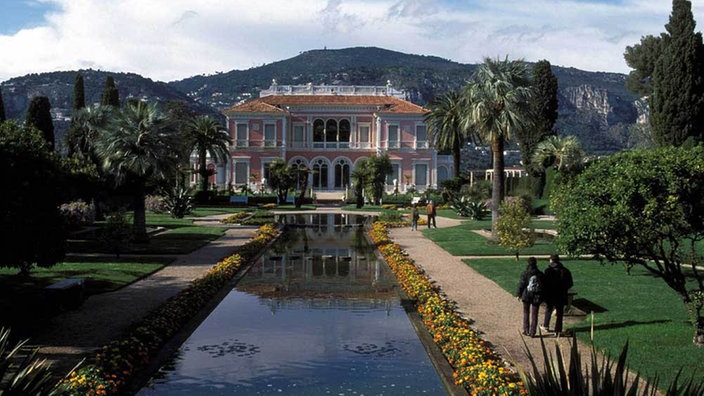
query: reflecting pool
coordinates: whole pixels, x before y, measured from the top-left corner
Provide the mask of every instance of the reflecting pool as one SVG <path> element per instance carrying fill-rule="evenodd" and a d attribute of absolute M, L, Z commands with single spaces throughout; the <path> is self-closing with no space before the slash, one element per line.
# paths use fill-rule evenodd
<path fill-rule="evenodd" d="M 366 242 L 361 225 L 366 219 L 352 215 L 300 215 L 283 217 L 281 221 L 289 225 L 283 235 L 246 274 L 181 347 L 173 358 L 139 395 L 249 395 L 272 394 L 301 395 L 350 395 L 447 394 L 404 310 L 397 292 L 394 277 L 384 262 L 377 259 L 372 248 Z"/>

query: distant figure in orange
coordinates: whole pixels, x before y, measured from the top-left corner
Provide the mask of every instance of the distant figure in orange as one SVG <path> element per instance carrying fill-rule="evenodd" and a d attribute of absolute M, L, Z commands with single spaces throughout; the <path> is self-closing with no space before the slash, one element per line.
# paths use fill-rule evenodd
<path fill-rule="evenodd" d="M 426 209 L 428 228 L 431 228 L 431 223 L 432 221 L 432 227 L 437 228 L 436 221 L 436 207 L 433 201 L 431 199 L 426 207 Z"/>

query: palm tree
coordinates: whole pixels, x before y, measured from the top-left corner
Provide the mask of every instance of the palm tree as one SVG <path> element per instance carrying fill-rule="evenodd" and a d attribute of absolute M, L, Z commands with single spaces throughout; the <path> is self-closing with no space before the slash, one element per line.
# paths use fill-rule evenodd
<path fill-rule="evenodd" d="M 70 128 L 64 139 L 67 146 L 69 157 L 74 155 L 80 158 L 89 160 L 97 166 L 101 165 L 96 153 L 95 143 L 102 130 L 109 128 L 110 124 L 115 117 L 115 112 L 113 107 L 109 106 L 97 106 L 95 107 L 84 107 L 75 111 L 72 117 Z"/>
<path fill-rule="evenodd" d="M 462 96 L 459 92 L 451 91 L 444 95 L 433 100 L 430 104 L 431 111 L 426 114 L 424 119 L 428 126 L 428 135 L 430 140 L 434 142 L 435 146 L 438 150 L 449 150 L 452 152 L 454 164 L 454 177 L 460 176 L 461 160 L 461 150 L 464 140 L 469 137 L 470 130 L 465 122 L 466 96 Z"/>
<path fill-rule="evenodd" d="M 563 137 L 555 136 L 550 136 L 538 144 L 532 158 L 534 164 L 543 168 L 552 167 L 562 174 L 569 175 L 576 173 L 583 167 L 586 155 L 581 146 L 578 139 L 574 136 Z"/>
<path fill-rule="evenodd" d="M 227 131 L 221 126 L 219 122 L 212 117 L 208 116 L 197 116 L 188 124 L 189 136 L 192 140 L 193 144 L 192 149 L 196 151 L 198 156 L 199 164 L 198 172 L 200 176 L 201 187 L 201 191 L 206 192 L 208 189 L 208 177 L 212 174 L 206 165 L 207 155 L 215 162 L 227 162 L 229 154 L 229 147 L 231 140 Z"/>
<path fill-rule="evenodd" d="M 479 66 L 474 81 L 469 83 L 466 89 L 469 113 L 465 121 L 466 129 L 473 125 L 477 132 L 491 142 L 493 161 L 492 210 L 492 235 L 496 238 L 496 225 L 499 215 L 499 205 L 503 199 L 504 185 L 504 144 L 519 130 L 526 127 L 528 123 L 529 104 L 528 100 L 531 94 L 530 79 L 526 67 L 522 61 L 496 60 L 486 58 L 483 64 Z"/>
<path fill-rule="evenodd" d="M 172 177 L 178 169 L 179 157 L 179 135 L 177 130 L 170 125 L 167 118 L 157 108 L 156 104 L 139 102 L 127 104 L 121 112 L 117 113 L 110 127 L 102 133 L 96 143 L 96 152 L 102 160 L 103 169 L 114 175 L 117 184 L 130 186 L 134 201 L 133 237 L 135 242 L 147 242 L 145 207 L 146 188 L 149 181 Z"/>

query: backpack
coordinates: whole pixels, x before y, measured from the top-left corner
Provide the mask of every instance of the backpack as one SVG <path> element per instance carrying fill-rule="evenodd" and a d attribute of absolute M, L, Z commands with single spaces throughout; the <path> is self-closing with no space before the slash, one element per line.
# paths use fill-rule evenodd
<path fill-rule="evenodd" d="M 540 293 L 542 291 L 542 287 L 540 277 L 537 275 L 532 275 L 529 279 L 529 281 L 526 289 L 529 293 L 536 294 Z"/>

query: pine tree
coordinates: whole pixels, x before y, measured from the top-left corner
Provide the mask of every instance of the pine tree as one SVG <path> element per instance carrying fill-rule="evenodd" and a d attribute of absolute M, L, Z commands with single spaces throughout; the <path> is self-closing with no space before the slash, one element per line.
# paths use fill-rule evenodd
<path fill-rule="evenodd" d="M 524 129 L 517 135 L 522 155 L 522 159 L 525 169 L 532 174 L 540 174 L 539 167 L 532 166 L 532 159 L 536 146 L 548 136 L 554 136 L 556 133 L 553 128 L 558 116 L 558 101 L 557 96 L 558 84 L 557 79 L 551 70 L 551 65 L 549 61 L 545 60 L 541 60 L 535 64 L 533 72 L 532 91 L 532 95 L 530 99 L 531 113 L 533 117 L 533 127 Z"/>
<path fill-rule="evenodd" d="M 51 107 L 49 99 L 45 96 L 36 96 L 31 101 L 27 110 L 25 124 L 29 126 L 33 126 L 40 130 L 48 144 L 49 149 L 53 151 L 55 147 L 54 136 L 54 127 L 50 111 Z"/>
<path fill-rule="evenodd" d="M 5 111 L 4 108 L 4 104 L 2 96 L 2 90 L 0 90 L 0 123 L 4 122 L 6 119 Z"/>
<path fill-rule="evenodd" d="M 101 105 L 107 105 L 116 107 L 120 107 L 119 93 L 115 85 L 113 77 L 107 75 L 106 82 L 104 90 L 102 94 L 101 101 Z"/>
<path fill-rule="evenodd" d="M 75 78 L 74 89 L 73 105 L 73 109 L 74 113 L 78 110 L 85 107 L 85 96 L 84 83 L 83 78 L 81 74 L 77 74 Z"/>
<path fill-rule="evenodd" d="M 698 142 L 704 141 L 704 44 L 701 33 L 695 32 L 696 23 L 691 10 L 691 2 L 686 0 L 673 0 L 672 12 L 669 21 L 665 26 L 666 32 L 657 37 L 647 36 L 642 39 L 640 44 L 626 49 L 625 58 L 629 65 L 636 69 L 629 77 L 627 86 L 636 92 L 650 95 L 648 100 L 653 137 L 657 144 L 679 146 L 689 141 Z"/>

